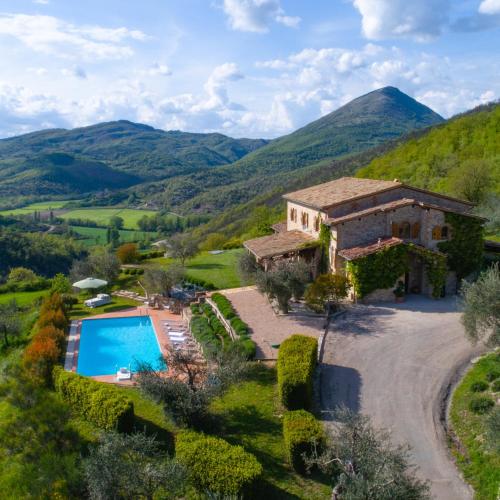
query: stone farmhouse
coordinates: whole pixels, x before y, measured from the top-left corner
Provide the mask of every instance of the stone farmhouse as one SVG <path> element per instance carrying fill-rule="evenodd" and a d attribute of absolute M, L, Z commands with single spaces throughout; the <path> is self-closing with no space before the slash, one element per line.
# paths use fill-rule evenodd
<path fill-rule="evenodd" d="M 406 185 L 398 180 L 390 181 L 346 177 L 283 195 L 287 205 L 287 220 L 273 226 L 275 234 L 245 241 L 244 245 L 262 267 L 268 269 L 279 259 L 302 259 L 318 264 L 318 241 L 321 230 L 329 230 L 329 266 L 332 273 L 345 273 L 347 263 L 404 243 L 411 243 L 414 250 L 425 249 L 438 255 L 443 255 L 438 249 L 439 243 L 452 237 L 452 229 L 445 221 L 445 213 L 455 213 L 479 219 L 470 213 L 473 205 L 468 202 Z M 393 290 L 399 280 L 403 281 L 406 293 L 421 293 L 431 295 L 432 289 L 425 268 L 425 263 L 417 251 L 411 256 L 407 271 L 392 287 L 374 291 L 365 300 L 388 300 L 394 298 Z M 457 284 L 455 274 L 449 270 L 442 295 L 455 293 Z M 357 299 L 353 290 L 350 298 Z"/>

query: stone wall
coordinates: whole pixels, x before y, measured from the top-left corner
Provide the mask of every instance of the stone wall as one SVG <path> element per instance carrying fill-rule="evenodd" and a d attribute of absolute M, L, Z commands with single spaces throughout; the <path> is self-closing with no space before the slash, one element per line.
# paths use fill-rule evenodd
<path fill-rule="evenodd" d="M 405 198 L 414 199 L 420 202 L 437 205 L 445 208 L 462 212 L 470 212 L 471 206 L 463 202 L 448 199 L 431 193 L 426 193 L 413 189 L 405 187 L 400 187 L 376 194 L 368 196 L 358 200 L 349 201 L 335 206 L 328 209 L 328 216 L 332 218 L 348 215 L 354 212 L 374 207 L 378 205 Z"/>
<path fill-rule="evenodd" d="M 319 231 L 316 231 L 314 221 L 315 221 L 315 217 L 319 216 L 323 222 L 326 218 L 326 213 L 310 208 L 304 206 L 297 203 L 291 202 L 287 202 L 287 231 L 298 230 L 311 235 L 317 238 L 319 235 Z M 303 213 L 307 213 L 309 216 L 309 222 L 308 227 L 303 226 L 301 217 Z M 296 217 L 296 221 L 291 220 L 291 210 L 293 207 L 296 211 L 297 215 Z"/>

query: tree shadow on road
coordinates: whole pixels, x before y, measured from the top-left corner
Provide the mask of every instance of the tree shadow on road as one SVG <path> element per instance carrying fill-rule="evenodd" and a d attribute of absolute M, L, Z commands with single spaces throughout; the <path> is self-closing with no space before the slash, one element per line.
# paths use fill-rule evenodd
<path fill-rule="evenodd" d="M 360 400 L 362 381 L 359 372 L 353 368 L 331 364 L 321 364 L 321 390 L 320 394 L 323 420 L 330 421 L 335 421 L 335 410 L 342 406 L 344 406 L 356 413 L 360 411 Z"/>

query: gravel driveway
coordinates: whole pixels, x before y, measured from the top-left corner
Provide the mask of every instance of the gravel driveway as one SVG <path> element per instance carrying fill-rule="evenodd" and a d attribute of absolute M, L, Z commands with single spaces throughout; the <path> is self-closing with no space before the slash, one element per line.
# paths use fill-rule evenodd
<path fill-rule="evenodd" d="M 456 309 L 456 298 L 448 298 L 438 301 L 412 295 L 404 304 L 381 304 L 370 306 L 356 305 L 332 326 L 326 340 L 322 366 L 321 397 L 323 409 L 328 410 L 342 403 L 371 417 L 375 426 L 390 429 L 395 443 L 410 443 L 414 463 L 418 465 L 421 476 L 431 481 L 433 496 L 443 500 L 472 499 L 470 489 L 462 480 L 448 454 L 444 440 L 444 435 L 439 419 L 443 391 L 458 367 L 463 366 L 475 353 L 465 338 Z"/>

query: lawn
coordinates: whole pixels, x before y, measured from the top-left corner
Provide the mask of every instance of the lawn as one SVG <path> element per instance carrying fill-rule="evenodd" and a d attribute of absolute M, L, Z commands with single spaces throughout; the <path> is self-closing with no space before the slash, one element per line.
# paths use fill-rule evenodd
<path fill-rule="evenodd" d="M 475 498 L 479 500 L 496 500 L 500 486 L 500 454 L 488 451 L 485 447 L 485 424 L 488 414 L 480 415 L 472 412 L 469 408 L 469 403 L 473 397 L 491 395 L 491 387 L 483 392 L 474 392 L 470 389 L 472 384 L 479 381 L 487 382 L 486 375 L 490 372 L 500 372 L 500 354 L 490 354 L 479 361 L 470 369 L 454 392 L 450 413 L 450 417 L 453 430 L 465 449 L 459 450 L 456 446 L 452 446 L 452 450 L 457 460 L 458 465 L 467 481 L 472 485 L 476 493 Z"/>
<path fill-rule="evenodd" d="M 256 498 L 294 498 L 319 499 L 330 498 L 331 488 L 323 476 L 302 476 L 293 471 L 285 462 L 281 414 L 277 398 L 276 371 L 261 364 L 254 363 L 248 380 L 235 385 L 225 394 L 212 403 L 212 409 L 219 426 L 218 433 L 225 439 L 232 443 L 241 445 L 248 451 L 254 454 L 263 466 L 264 478 Z"/>
<path fill-rule="evenodd" d="M 151 216 L 156 214 L 156 212 L 151 210 L 140 210 L 124 208 L 114 208 L 84 208 L 71 210 L 59 216 L 65 219 L 71 218 L 74 219 L 78 219 L 91 220 L 104 226 L 108 224 L 111 217 L 116 216 L 123 218 L 125 229 L 138 229 L 137 222 L 144 216 Z"/>
<path fill-rule="evenodd" d="M 70 310 L 70 319 L 74 320 L 89 316 L 93 316 L 101 314 L 114 312 L 131 308 L 140 305 L 140 303 L 136 301 L 122 297 L 112 296 L 112 301 L 110 304 L 92 309 L 87 307 L 82 303 L 91 296 L 82 296 L 84 295 L 78 297 L 79 302 Z"/>
<path fill-rule="evenodd" d="M 41 291 L 21 292 L 13 292 L 0 294 L 0 304 L 5 304 L 15 299 L 18 305 L 22 307 L 28 306 L 48 293 L 48 290 L 39 290 Z"/>
<path fill-rule="evenodd" d="M 99 228 L 75 226 L 70 226 L 74 231 L 79 234 L 86 237 L 86 239 L 78 240 L 86 246 L 102 245 L 106 244 L 107 229 L 103 228 Z M 128 230 L 120 230 L 120 242 L 137 242 L 143 240 L 150 239 L 154 240 L 158 233 Z"/>
<path fill-rule="evenodd" d="M 214 255 L 207 252 L 202 252 L 192 259 L 186 262 L 186 268 L 188 276 L 206 281 L 212 283 L 219 289 L 231 288 L 235 288 L 242 285 L 241 279 L 238 273 L 238 260 L 245 250 L 240 248 L 224 251 L 223 253 Z M 168 264 L 174 261 L 169 258 L 156 258 L 148 261 L 147 265 L 155 264 Z"/>

